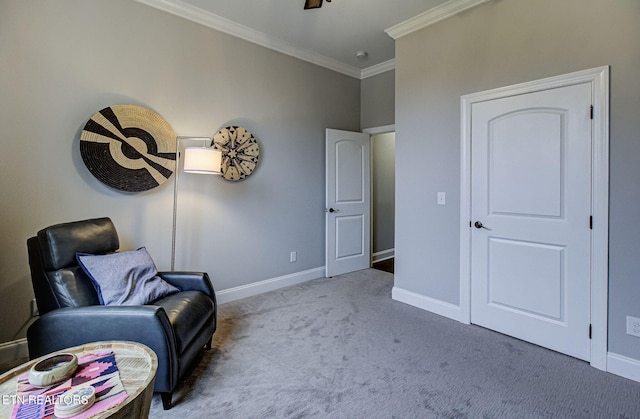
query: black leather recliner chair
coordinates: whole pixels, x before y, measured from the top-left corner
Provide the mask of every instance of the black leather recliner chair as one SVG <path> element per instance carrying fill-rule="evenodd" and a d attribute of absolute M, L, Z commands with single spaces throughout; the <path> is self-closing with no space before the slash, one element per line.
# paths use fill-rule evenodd
<path fill-rule="evenodd" d="M 182 291 L 143 306 L 108 306 L 100 305 L 97 293 L 91 281 L 76 261 L 76 252 L 95 254 L 106 254 L 118 251 L 119 241 L 115 227 L 109 218 L 98 218 L 55 225 L 39 231 L 35 237 L 29 238 L 27 242 L 32 281 L 40 316 L 27 330 L 29 354 L 32 359 L 62 349 L 95 341 L 122 340 L 139 342 L 148 346 L 157 354 L 158 362 L 154 391 L 161 394 L 164 409 L 170 409 L 172 393 L 203 347 L 211 348 L 212 337 L 216 327 L 217 304 L 214 290 L 207 274 L 194 272 L 159 272 L 159 276 Z"/>

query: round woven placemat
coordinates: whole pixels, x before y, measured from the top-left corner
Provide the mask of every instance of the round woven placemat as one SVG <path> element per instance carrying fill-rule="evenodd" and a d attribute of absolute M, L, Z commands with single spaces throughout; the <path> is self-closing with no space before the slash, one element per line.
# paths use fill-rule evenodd
<path fill-rule="evenodd" d="M 140 192 L 150 190 L 165 182 L 175 172 L 176 154 L 176 135 L 169 123 L 157 113 L 145 107 L 134 105 L 114 105 L 103 109 L 92 116 L 83 129 L 80 139 L 80 150 L 83 161 L 90 172 L 103 183 L 115 189 L 128 192 Z"/>
<path fill-rule="evenodd" d="M 258 142 L 251 132 L 242 127 L 236 126 L 229 126 L 218 131 L 213 137 L 214 147 L 222 152 L 221 175 L 227 180 L 235 181 L 243 179 L 250 175 L 255 169 L 259 159 L 260 152 Z"/>

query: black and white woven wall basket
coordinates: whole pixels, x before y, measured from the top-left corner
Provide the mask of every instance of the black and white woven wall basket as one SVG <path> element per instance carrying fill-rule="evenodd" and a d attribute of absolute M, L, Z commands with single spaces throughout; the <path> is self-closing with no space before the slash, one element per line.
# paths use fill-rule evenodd
<path fill-rule="evenodd" d="M 80 149 L 82 160 L 90 172 L 102 183 L 117 190 L 128 192 L 140 192 L 152 189 L 160 185 L 170 178 L 176 168 L 176 135 L 169 123 L 157 113 L 145 107 L 134 105 L 114 105 L 96 112 L 85 125 L 80 137 Z"/>

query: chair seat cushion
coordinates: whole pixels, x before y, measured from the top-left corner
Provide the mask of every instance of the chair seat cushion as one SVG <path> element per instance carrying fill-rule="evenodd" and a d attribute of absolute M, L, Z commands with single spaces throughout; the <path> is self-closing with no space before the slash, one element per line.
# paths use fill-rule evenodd
<path fill-rule="evenodd" d="M 163 307 L 167 314 L 174 331 L 177 343 L 177 348 L 178 354 L 181 354 L 189 345 L 207 321 L 211 323 L 215 309 L 213 301 L 206 295 L 199 291 L 182 291 L 156 301 L 152 304 Z"/>

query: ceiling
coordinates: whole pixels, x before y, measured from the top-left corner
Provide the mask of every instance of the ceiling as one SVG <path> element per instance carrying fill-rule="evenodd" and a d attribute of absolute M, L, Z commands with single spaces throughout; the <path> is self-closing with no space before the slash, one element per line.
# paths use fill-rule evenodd
<path fill-rule="evenodd" d="M 364 70 L 392 66 L 395 52 L 394 40 L 385 30 L 431 10 L 441 9 L 444 3 L 456 3 L 461 1 L 443 0 L 335 0 L 325 2 L 320 9 L 303 10 L 304 0 L 135 0 L 139 2 L 183 17 L 279 51 L 359 78 Z M 358 60 L 355 54 L 361 50 L 367 53 L 366 60 Z"/>

